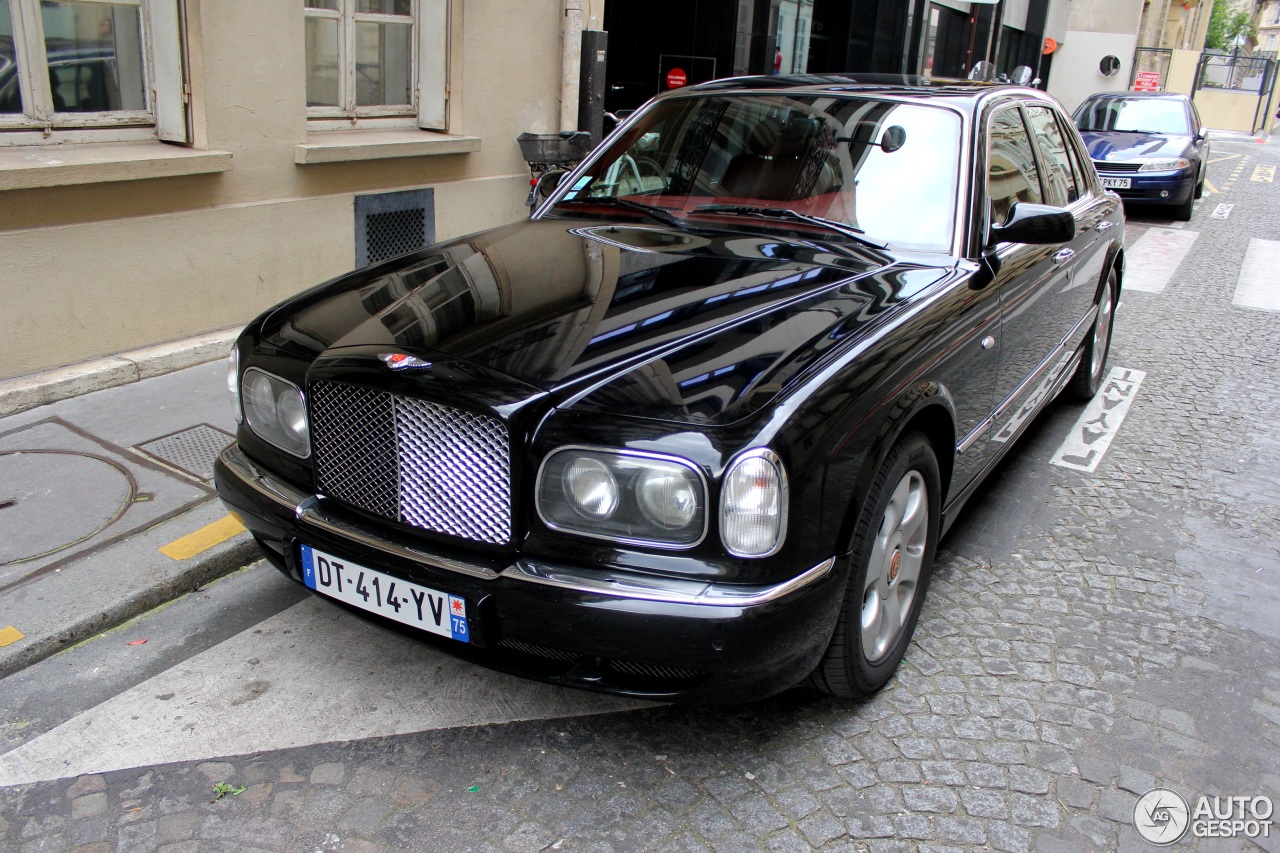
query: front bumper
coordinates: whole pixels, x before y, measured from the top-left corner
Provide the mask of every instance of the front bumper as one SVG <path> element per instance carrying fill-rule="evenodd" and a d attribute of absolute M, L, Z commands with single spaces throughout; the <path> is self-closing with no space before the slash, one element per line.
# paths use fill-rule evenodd
<path fill-rule="evenodd" d="M 1117 188 L 1109 188 L 1126 201 L 1145 204 L 1184 204 L 1193 192 L 1196 184 L 1196 174 L 1195 170 L 1170 174 L 1164 173 L 1108 173 L 1100 170 L 1099 174 L 1101 178 L 1130 179 L 1129 189 Z"/>
<path fill-rule="evenodd" d="M 352 611 L 486 666 L 550 682 L 616 694 L 668 700 L 701 698 L 738 702 L 766 696 L 796 684 L 816 666 L 830 639 L 844 591 L 849 560 L 832 557 L 777 586 L 748 586 L 651 576 L 611 569 L 447 551 L 382 528 L 320 496 L 306 494 L 262 470 L 234 444 L 223 451 L 215 467 L 216 490 L 230 511 L 251 531 L 272 563 L 301 584 L 300 545 L 306 544 L 387 574 L 467 598 L 470 644 L 444 640 L 358 610 Z"/>

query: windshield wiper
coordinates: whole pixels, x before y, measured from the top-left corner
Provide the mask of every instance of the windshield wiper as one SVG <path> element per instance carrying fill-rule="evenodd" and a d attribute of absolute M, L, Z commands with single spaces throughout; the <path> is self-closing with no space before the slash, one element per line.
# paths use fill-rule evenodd
<path fill-rule="evenodd" d="M 864 230 L 855 226 L 824 218 L 801 213 L 791 209 L 782 209 L 730 204 L 708 204 L 696 207 L 690 212 L 697 213 L 718 213 L 776 219 L 795 222 L 802 222 L 822 227 L 851 238 L 865 245 L 879 249 L 885 249 L 886 245 L 866 238 Z"/>
<path fill-rule="evenodd" d="M 671 213 L 664 208 L 635 201 L 611 196 L 579 197 L 561 199 L 555 206 L 579 204 L 593 204 L 603 206 L 619 207 L 640 212 L 662 223 L 684 230 L 688 228 L 689 223 Z"/>

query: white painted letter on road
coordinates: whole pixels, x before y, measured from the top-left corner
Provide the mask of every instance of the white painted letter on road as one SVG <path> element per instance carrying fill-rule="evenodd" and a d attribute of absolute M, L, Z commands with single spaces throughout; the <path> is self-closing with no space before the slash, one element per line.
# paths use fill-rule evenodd
<path fill-rule="evenodd" d="M 1146 374 L 1142 371 L 1113 367 L 1100 391 L 1088 405 L 1063 444 L 1051 459 L 1052 464 L 1090 473 L 1095 471 L 1109 448 L 1126 416 Z"/>

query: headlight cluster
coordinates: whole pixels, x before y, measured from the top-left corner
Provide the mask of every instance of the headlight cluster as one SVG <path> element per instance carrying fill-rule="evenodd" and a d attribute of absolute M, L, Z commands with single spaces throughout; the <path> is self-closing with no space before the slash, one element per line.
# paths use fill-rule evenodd
<path fill-rule="evenodd" d="M 678 548 L 691 546 L 702 540 L 707 528 L 706 483 L 692 463 L 672 458 L 627 451 L 612 451 L 583 448 L 564 448 L 550 455 L 540 471 L 537 489 L 537 509 L 544 522 L 555 529 L 625 542 Z"/>
<path fill-rule="evenodd" d="M 1187 168 L 1191 165 L 1190 160 L 1183 158 L 1177 158 L 1175 159 L 1167 159 L 1149 160 L 1143 163 L 1139 169 L 1140 172 L 1182 170 Z"/>
<path fill-rule="evenodd" d="M 785 472 L 780 459 L 768 449 L 758 448 L 739 455 L 730 465 L 725 477 L 721 499 L 720 514 L 721 536 L 726 549 L 733 555 L 743 557 L 759 557 L 777 553 L 785 537 L 788 488 Z"/>
<path fill-rule="evenodd" d="M 673 548 L 691 547 L 702 540 L 708 527 L 707 486 L 696 466 L 688 460 L 629 451 L 568 447 L 553 452 L 542 467 L 537 483 L 537 509 L 544 522 L 553 529 L 628 543 Z M 782 462 L 772 451 L 758 447 L 737 456 L 726 471 L 720 502 L 720 533 L 726 551 L 738 557 L 762 557 L 777 553 L 784 541 L 787 517 L 788 485 Z"/>
<path fill-rule="evenodd" d="M 244 372 L 240 385 L 243 413 L 250 427 L 259 437 L 278 448 L 297 457 L 306 458 L 310 452 L 310 441 L 308 421 L 304 399 L 301 390 L 294 384 L 256 368 L 250 368 Z"/>

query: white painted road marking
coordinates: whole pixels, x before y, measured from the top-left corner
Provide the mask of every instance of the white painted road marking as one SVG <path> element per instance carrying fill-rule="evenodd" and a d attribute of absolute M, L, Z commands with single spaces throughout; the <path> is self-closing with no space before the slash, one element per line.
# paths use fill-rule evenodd
<path fill-rule="evenodd" d="M 1090 402 L 1062 445 L 1051 459 L 1052 464 L 1090 473 L 1095 472 L 1119 430 L 1145 377 L 1145 372 L 1118 367 L 1113 367 L 1099 394 Z"/>
<path fill-rule="evenodd" d="M 388 736 L 445 728 L 586 715 L 648 707 L 653 703 L 602 696 L 499 674 L 454 658 L 367 623 L 315 596 L 75 717 L 0 757 L 0 787 L 179 761 L 201 760 L 330 742 Z"/>
<path fill-rule="evenodd" d="M 1233 302 L 1237 306 L 1280 312 L 1280 246 L 1280 242 L 1251 238 L 1240 272 Z"/>
<path fill-rule="evenodd" d="M 1217 219 L 1227 219 L 1229 216 L 1234 206 L 1233 204 L 1221 203 L 1216 206 L 1216 209 L 1212 212 L 1211 217 Z"/>
<path fill-rule="evenodd" d="M 1197 231 L 1153 227 L 1140 237 L 1129 250 L 1123 287 L 1127 291 L 1140 291 L 1154 293 L 1162 293 L 1198 236 Z"/>

